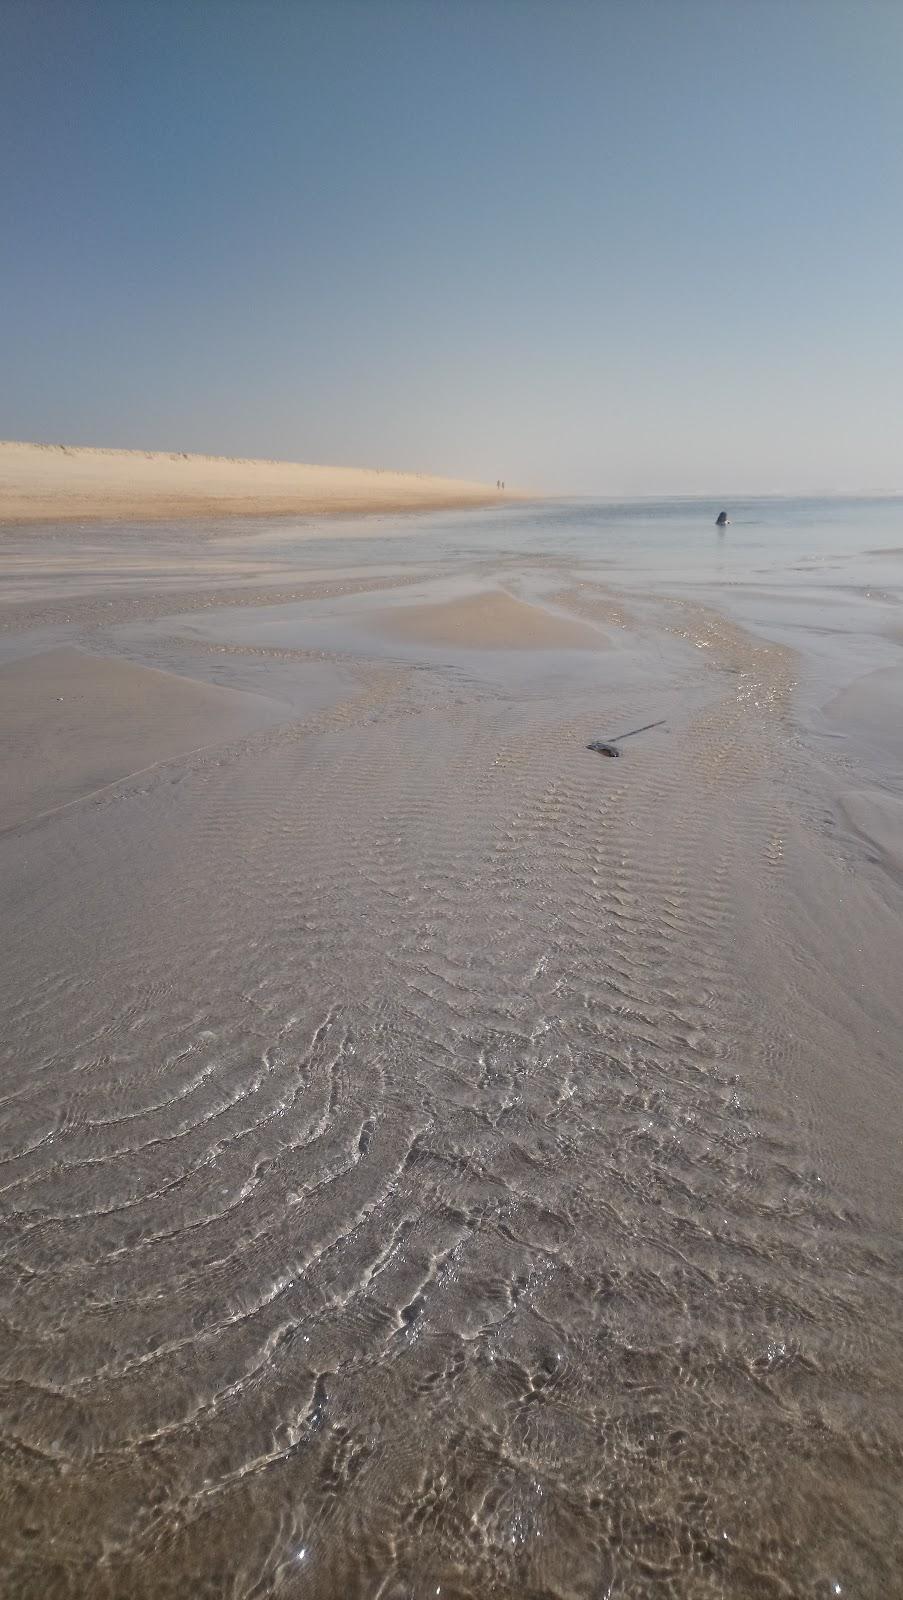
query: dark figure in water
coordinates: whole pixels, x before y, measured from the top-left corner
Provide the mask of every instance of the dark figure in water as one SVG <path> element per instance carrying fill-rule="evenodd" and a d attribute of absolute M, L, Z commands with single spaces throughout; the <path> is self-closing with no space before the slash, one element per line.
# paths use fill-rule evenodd
<path fill-rule="evenodd" d="M 726 511 L 722 511 L 716 519 L 716 527 L 723 528 L 730 524 Z"/>

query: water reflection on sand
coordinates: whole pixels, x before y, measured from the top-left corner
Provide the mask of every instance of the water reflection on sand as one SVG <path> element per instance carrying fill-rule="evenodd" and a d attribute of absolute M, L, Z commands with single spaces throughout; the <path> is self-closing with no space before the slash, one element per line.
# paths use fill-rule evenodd
<path fill-rule="evenodd" d="M 736 508 L 721 553 L 699 507 L 609 508 L 578 504 L 422 519 L 402 535 L 293 541 L 289 526 L 25 533 L 7 540 L 18 567 L 0 650 L 16 791 L 1 834 L 4 1062 L 0 1099 L 3 1592 L 19 1597 L 312 1596 L 892 1595 L 901 1565 L 899 1056 L 900 756 L 895 734 L 900 567 L 892 506 Z M 664 718 L 607 763 L 585 745 Z"/>

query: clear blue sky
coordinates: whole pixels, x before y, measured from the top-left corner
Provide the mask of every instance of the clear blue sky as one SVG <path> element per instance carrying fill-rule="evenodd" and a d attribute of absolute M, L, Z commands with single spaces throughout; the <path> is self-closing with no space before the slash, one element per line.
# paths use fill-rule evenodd
<path fill-rule="evenodd" d="M 182 449 L 443 471 L 571 492 L 633 493 L 903 488 L 903 0 L 3 0 L 0 4 L 0 437 Z"/>

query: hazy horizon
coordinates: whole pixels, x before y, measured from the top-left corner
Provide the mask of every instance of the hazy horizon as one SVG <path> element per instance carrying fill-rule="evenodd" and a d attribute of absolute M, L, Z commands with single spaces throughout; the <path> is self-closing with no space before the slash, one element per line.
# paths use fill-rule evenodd
<path fill-rule="evenodd" d="M 653 493 L 616 493 L 606 489 L 580 490 L 560 489 L 548 491 L 535 484 L 530 492 L 539 499 L 608 501 L 630 503 L 722 500 L 737 505 L 758 500 L 884 500 L 903 499 L 903 488 L 798 488 L 791 490 L 768 490 L 741 488 L 709 490 L 704 487 L 676 491 L 660 490 Z M 139 455 L 194 456 L 205 459 L 242 460 L 293 464 L 341 470 L 345 468 L 390 473 L 407 471 L 423 477 L 447 477 L 438 469 L 410 468 L 394 463 L 304 461 L 300 459 L 268 455 L 252 456 L 240 450 L 227 455 L 220 451 L 185 451 L 173 444 L 127 445 L 107 444 L 68 437 L 64 439 L 0 439 L 0 445 L 26 445 L 41 449 L 116 451 L 134 452 Z M 510 482 L 507 487 L 512 490 L 520 490 L 522 486 Z"/>
<path fill-rule="evenodd" d="M 484 479 L 548 493 L 616 497 L 899 494 L 903 319 L 900 303 L 903 7 L 792 0 L 742 8 L 695 0 L 683 4 L 493 3 L 414 7 L 405 1 L 284 4 L 225 0 L 213 10 L 167 2 L 9 0 L 0 23 L 3 151 L 8 245 L 0 264 L 6 319 L 0 337 L 2 438 L 379 467 Z"/>

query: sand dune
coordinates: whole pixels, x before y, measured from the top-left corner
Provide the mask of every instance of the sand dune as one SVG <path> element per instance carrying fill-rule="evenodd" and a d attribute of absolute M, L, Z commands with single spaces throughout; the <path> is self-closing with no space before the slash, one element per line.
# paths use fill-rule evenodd
<path fill-rule="evenodd" d="M 278 461 L 0 441 L 0 523 L 48 520 L 143 519 L 223 516 L 296 515 L 466 507 L 497 502 L 504 498 L 493 485 L 410 473 L 320 466 Z"/>

